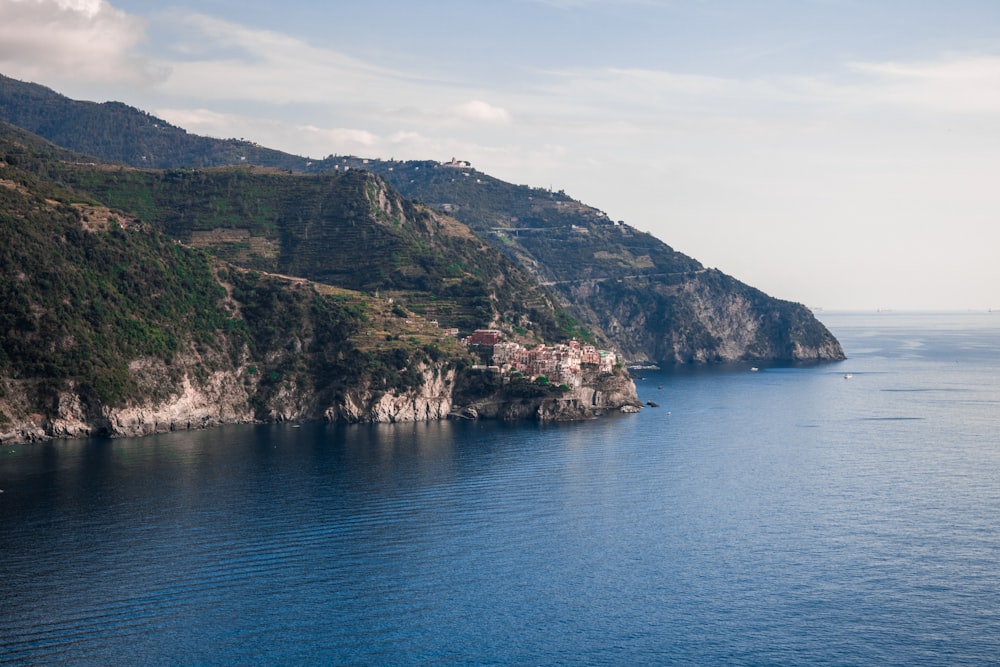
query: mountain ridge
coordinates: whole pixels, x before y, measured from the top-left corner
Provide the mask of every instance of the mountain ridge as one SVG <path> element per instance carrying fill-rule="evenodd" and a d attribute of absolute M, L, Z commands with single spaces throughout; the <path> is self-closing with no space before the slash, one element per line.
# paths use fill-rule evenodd
<path fill-rule="evenodd" d="M 378 174 L 404 196 L 427 204 L 431 209 L 456 218 L 550 289 L 557 302 L 602 340 L 610 341 L 633 360 L 666 363 L 757 361 L 801 362 L 844 359 L 842 347 L 805 306 L 774 298 L 715 269 L 709 269 L 653 237 L 561 193 L 507 183 L 476 170 L 464 162 L 407 161 L 403 162 L 330 155 L 318 161 L 263 148 L 249 141 L 199 138 L 141 111 L 119 103 L 76 102 L 43 87 L 0 77 L 0 117 L 42 134 L 53 142 L 136 167 L 151 165 L 168 168 L 256 164 L 300 173 L 334 173 L 362 169 Z M 98 140 L 115 126 L 115 141 Z M 38 108 L 52 107 L 48 114 Z"/>

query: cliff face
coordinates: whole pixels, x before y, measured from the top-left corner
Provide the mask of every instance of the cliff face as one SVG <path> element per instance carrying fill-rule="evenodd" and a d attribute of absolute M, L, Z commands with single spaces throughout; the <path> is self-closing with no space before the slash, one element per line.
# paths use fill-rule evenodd
<path fill-rule="evenodd" d="M 380 391 L 367 386 L 355 389 L 347 393 L 341 402 L 324 408 L 322 415 L 325 420 L 331 422 L 362 423 L 384 423 L 429 421 L 447 418 L 452 409 L 452 395 L 455 383 L 456 370 L 428 364 L 421 364 L 417 369 L 422 379 L 420 387 L 406 391 Z"/>
<path fill-rule="evenodd" d="M 557 421 L 590 419 L 608 412 L 641 407 L 634 383 L 625 371 L 619 371 L 612 375 L 599 375 L 593 372 L 585 375 L 582 386 L 565 391 L 553 387 L 541 388 L 534 392 L 525 392 L 523 386 L 495 385 L 491 391 L 477 395 L 462 394 L 456 401 L 453 416 L 469 419 L 480 418 L 510 420 L 535 419 L 541 421 Z"/>
<path fill-rule="evenodd" d="M 390 423 L 440 420 L 460 415 L 469 418 L 560 420 L 586 419 L 627 406 L 639 406 L 634 383 L 624 374 L 592 378 L 587 385 L 556 396 L 518 398 L 498 392 L 489 397 L 458 406 L 454 394 L 458 371 L 446 364 L 423 363 L 417 370 L 422 382 L 419 388 L 387 391 L 366 386 L 350 389 L 329 405 L 318 400 L 318 394 L 304 387 L 290 387 L 272 394 L 265 405 L 254 407 L 255 380 L 247 366 L 205 374 L 197 372 L 197 362 L 192 358 L 187 362 L 179 380 L 167 391 L 160 385 L 160 398 L 133 402 L 121 407 L 96 405 L 73 385 L 58 393 L 54 409 L 47 415 L 32 411 L 33 396 L 38 390 L 38 382 L 3 381 L 0 412 L 11 417 L 0 426 L 0 443 L 33 442 L 51 439 L 99 436 L 130 437 L 256 421 L 318 421 L 349 423 Z M 160 363 L 144 359 L 145 373 Z"/>
<path fill-rule="evenodd" d="M 838 341 L 804 306 L 772 298 L 715 270 L 702 270 L 667 285 L 654 279 L 632 278 L 610 281 L 586 281 L 567 287 L 567 293 L 577 306 L 582 320 L 607 332 L 630 360 L 662 363 L 694 363 L 769 360 L 791 362 L 827 361 L 844 359 L 844 352 Z"/>
<path fill-rule="evenodd" d="M 57 438 L 70 438 L 95 436 L 128 437 L 254 421 L 255 416 L 250 393 L 240 370 L 222 370 L 206 374 L 190 372 L 190 368 L 170 387 L 159 386 L 157 393 L 160 397 L 130 402 L 123 406 L 103 405 L 79 385 L 70 383 L 55 395 L 53 408 L 43 413 L 38 411 L 39 383 L 35 381 L 4 381 L 0 410 L 8 419 L 0 425 L 0 442 L 31 442 Z"/>

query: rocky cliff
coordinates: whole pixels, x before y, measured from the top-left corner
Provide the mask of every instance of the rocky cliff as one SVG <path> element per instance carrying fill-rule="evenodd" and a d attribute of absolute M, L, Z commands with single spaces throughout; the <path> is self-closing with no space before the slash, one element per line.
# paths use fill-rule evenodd
<path fill-rule="evenodd" d="M 1 387 L 0 412 L 5 418 L 0 425 L 0 442 L 32 442 L 56 438 L 71 438 L 96 436 L 127 437 L 255 421 L 255 411 L 251 400 L 253 387 L 246 382 L 245 370 L 220 370 L 205 374 L 181 360 L 181 366 L 186 366 L 178 380 L 169 386 L 158 385 L 155 394 L 131 400 L 123 405 L 104 404 L 78 383 L 71 381 L 55 393 L 50 406 L 40 405 L 40 400 L 48 393 L 39 381 L 4 380 Z M 136 364 L 144 367 L 160 366 L 159 360 L 144 360 Z"/>
<path fill-rule="evenodd" d="M 844 351 L 832 334 L 801 305 L 772 298 L 716 270 L 701 270 L 670 284 L 654 279 L 636 277 L 604 281 L 581 281 L 567 287 L 582 320 L 608 332 L 630 360 L 660 363 L 694 363 L 769 360 L 788 362 L 812 362 L 844 359 Z"/>
<path fill-rule="evenodd" d="M 163 368 L 155 359 L 135 363 L 137 374 L 159 378 L 158 397 L 130 401 L 124 406 L 100 405 L 73 383 L 57 393 L 51 411 L 37 412 L 36 399 L 40 389 L 38 381 L 2 381 L 0 411 L 7 418 L 0 426 L 0 443 L 35 442 L 57 438 L 92 437 L 131 437 L 229 424 L 265 421 L 320 421 L 348 423 L 389 423 L 439 420 L 451 417 L 462 418 L 562 420 L 586 419 L 627 406 L 640 406 L 633 381 L 624 374 L 591 378 L 585 386 L 555 395 L 517 396 L 500 390 L 487 397 L 461 404 L 456 403 L 454 390 L 459 372 L 449 363 L 421 363 L 418 369 L 418 388 L 381 390 L 369 383 L 344 391 L 331 404 L 318 401 L 320 394 L 305 387 L 286 387 L 270 395 L 265 405 L 254 405 L 258 382 L 248 366 L 205 374 L 198 371 L 201 361 L 192 358 L 175 362 L 183 367 L 179 379 L 166 390 L 162 384 Z"/>
<path fill-rule="evenodd" d="M 582 386 L 566 390 L 555 387 L 542 387 L 513 384 L 491 384 L 481 380 L 477 381 L 479 391 L 460 391 L 452 417 L 471 419 L 481 418 L 509 420 L 533 419 L 541 421 L 561 421 L 593 418 L 609 412 L 636 409 L 641 406 L 634 383 L 625 371 L 619 370 L 611 375 L 589 372 L 585 374 Z"/>
<path fill-rule="evenodd" d="M 346 393 L 341 401 L 324 409 L 322 413 L 324 420 L 331 422 L 362 423 L 384 423 L 430 421 L 447 418 L 452 410 L 453 392 L 457 371 L 453 368 L 430 364 L 421 364 L 417 369 L 421 377 L 419 387 L 404 391 L 380 391 L 368 386 L 358 388 Z"/>
<path fill-rule="evenodd" d="M 802 305 L 772 297 L 671 248 L 666 243 L 559 192 L 510 184 L 470 168 L 462 170 L 477 178 L 454 178 L 454 169 L 430 161 L 391 163 L 341 158 L 341 168 L 360 166 L 381 174 L 403 193 L 455 216 L 518 263 L 554 292 L 564 307 L 598 337 L 621 350 L 630 360 L 672 364 L 752 360 L 769 361 L 831 361 L 845 358 L 842 348 L 830 332 Z"/>

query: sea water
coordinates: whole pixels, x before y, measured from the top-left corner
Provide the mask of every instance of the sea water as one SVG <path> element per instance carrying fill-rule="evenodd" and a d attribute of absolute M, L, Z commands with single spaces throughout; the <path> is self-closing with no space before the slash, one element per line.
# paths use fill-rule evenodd
<path fill-rule="evenodd" d="M 741 366 L 641 372 L 639 396 L 660 406 L 580 423 L 452 422 L 369 426 L 291 425 L 245 426 L 118 440 L 96 439 L 0 447 L 0 663 L 108 665 L 355 664 L 690 664 L 969 665 L 995 662 L 1000 651 L 1000 314 L 820 314 L 850 356 L 842 363 L 794 367 Z"/>

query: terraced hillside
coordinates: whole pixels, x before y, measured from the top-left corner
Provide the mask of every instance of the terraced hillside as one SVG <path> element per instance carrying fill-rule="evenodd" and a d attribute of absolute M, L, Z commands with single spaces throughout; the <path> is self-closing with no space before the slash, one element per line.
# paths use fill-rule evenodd
<path fill-rule="evenodd" d="M 570 336 L 590 337 L 531 276 L 455 220 L 402 198 L 379 177 L 367 171 L 314 175 L 292 174 L 267 169 L 239 167 L 204 170 L 143 170 L 72 163 L 48 166 L 68 188 L 130 214 L 188 245 L 202 248 L 235 265 L 394 298 L 402 313 L 409 311 L 437 320 L 442 328 L 457 328 L 466 333 L 487 326 L 501 327 L 513 334 L 558 341 Z"/>
<path fill-rule="evenodd" d="M 189 242 L 205 245 L 238 262 L 338 280 L 364 279 L 364 289 L 427 289 L 434 284 L 465 292 L 471 275 L 480 278 L 491 296 L 498 285 L 512 284 L 525 300 L 509 309 L 506 303 L 493 304 L 496 320 L 518 330 L 531 323 L 542 332 L 580 330 L 573 320 L 580 322 L 599 340 L 610 341 L 632 359 L 676 363 L 743 360 L 814 361 L 843 359 L 843 351 L 834 337 L 804 306 L 775 298 L 673 250 L 663 242 L 561 193 L 503 182 L 462 163 L 380 161 L 351 157 L 303 158 L 265 149 L 248 142 L 194 137 L 147 114 L 120 104 L 78 103 L 43 87 L 0 78 L 0 116 L 21 124 L 64 146 L 137 167 L 253 164 L 304 173 L 326 174 L 326 178 L 302 183 L 336 183 L 346 168 L 376 172 L 405 197 L 426 203 L 427 209 L 401 203 L 400 230 L 412 222 L 433 232 L 438 213 L 454 217 L 557 294 L 557 304 L 540 291 L 528 292 L 525 274 L 508 268 L 477 273 L 462 267 L 478 249 L 474 242 L 451 244 L 458 253 L 443 261 L 401 248 L 392 229 L 395 203 L 386 210 L 377 199 L 384 186 L 344 181 L 378 196 L 355 210 L 335 212 L 315 190 L 302 198 L 303 217 L 296 218 L 284 202 L 279 213 L 269 208 L 282 198 L 268 194 L 235 199 L 228 195 L 177 202 L 177 215 L 161 223 L 186 234 Z M 76 185 L 100 191 L 129 210 L 139 211 L 158 196 L 155 183 L 146 188 L 118 187 L 110 180 L 102 186 L 91 179 Z M 379 229 L 366 227 L 351 237 L 346 227 L 330 236 L 323 220 L 348 220 L 370 208 L 384 212 Z M 458 294 L 450 294 L 448 306 L 435 312 L 463 325 L 485 314 L 484 304 L 460 303 Z M 181 185 L 189 178 L 237 181 L 260 176 L 240 171 L 224 177 L 215 172 L 169 172 L 162 177 Z M 323 243 L 343 242 L 356 251 L 345 255 L 340 248 L 316 250 Z M 245 228 L 280 224 L 279 228 L 248 234 Z M 360 271 L 346 271 L 339 262 L 345 258 Z M 120 172 L 121 180 L 149 178 Z M 359 270 L 370 257 L 373 271 Z M 459 319 L 460 312 L 472 313 L 465 321 Z M 108 136 L 114 126 L 122 136 Z M 268 190 L 261 180 L 252 187 Z"/>

